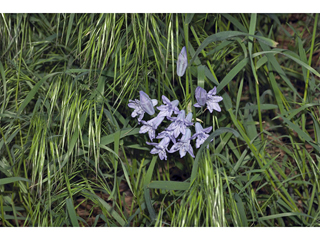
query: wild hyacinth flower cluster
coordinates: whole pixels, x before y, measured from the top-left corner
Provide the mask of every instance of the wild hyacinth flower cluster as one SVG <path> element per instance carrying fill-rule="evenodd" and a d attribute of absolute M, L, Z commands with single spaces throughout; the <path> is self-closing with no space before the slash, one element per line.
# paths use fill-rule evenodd
<path fill-rule="evenodd" d="M 147 133 L 151 142 L 145 142 L 149 145 L 154 146 L 150 152 L 152 154 L 158 154 L 161 160 L 167 160 L 167 153 L 174 153 L 178 150 L 181 158 L 185 156 L 187 152 L 193 157 L 195 158 L 191 144 L 191 140 L 196 140 L 196 148 L 199 148 L 209 136 L 209 131 L 210 133 L 213 127 L 203 128 L 199 122 L 193 123 L 192 120 L 192 114 L 191 112 L 186 115 L 185 110 L 179 110 L 178 106 L 179 102 L 178 100 L 170 101 L 166 96 L 162 96 L 163 105 L 156 107 L 160 112 L 153 118 L 147 121 L 143 120 L 144 114 L 154 115 L 155 111 L 154 107 L 158 104 L 157 100 L 151 99 L 147 94 L 140 90 L 140 100 L 129 100 L 128 106 L 134 110 L 131 116 L 134 117 L 138 116 L 138 122 L 142 124 L 139 133 Z M 197 86 L 195 93 L 195 98 L 198 100 L 194 107 L 201 107 L 207 104 L 208 110 L 212 113 L 213 110 L 222 111 L 218 103 L 223 99 L 219 96 L 215 96 L 216 92 L 216 87 L 207 93 L 203 88 Z M 160 132 L 157 135 L 156 132 L 165 119 L 171 123 Z M 191 127 L 195 126 L 195 132 L 192 136 Z M 154 139 L 161 139 L 161 142 L 153 142 Z M 168 146 L 172 143 L 171 147 Z"/>
<path fill-rule="evenodd" d="M 186 115 L 185 110 L 179 110 L 178 106 L 179 102 L 178 100 L 170 101 L 164 94 L 162 97 L 163 105 L 156 108 L 160 111 L 157 116 L 148 121 L 143 121 L 144 113 L 151 115 L 155 115 L 155 111 L 154 107 L 159 103 L 156 99 L 151 99 L 147 94 L 140 90 L 140 100 L 129 100 L 128 106 L 134 109 L 131 115 L 133 118 L 138 116 L 138 122 L 143 124 L 138 133 L 148 133 L 151 142 L 145 142 L 149 145 L 154 146 L 150 152 L 152 154 L 158 154 L 161 160 L 167 160 L 167 153 L 179 152 L 181 158 L 185 156 L 187 152 L 193 157 L 194 157 L 193 149 L 190 142 L 196 139 L 196 148 L 199 148 L 209 136 L 209 133 L 213 127 L 203 128 L 199 122 L 195 122 L 195 134 L 192 135 L 190 127 L 194 125 L 191 112 Z M 206 105 L 211 114 L 215 110 L 219 112 L 222 111 L 218 103 L 224 99 L 220 96 L 216 96 L 216 87 L 215 87 L 207 93 L 207 91 L 201 87 L 197 87 L 195 91 L 195 97 L 197 102 L 193 107 L 202 107 Z M 186 48 L 184 47 L 179 55 L 177 63 L 177 75 L 181 77 L 185 72 L 188 65 Z M 167 127 L 156 136 L 156 131 L 164 120 L 165 119 L 171 122 L 168 127 Z M 155 139 L 161 139 L 161 141 L 157 143 L 152 141 Z M 169 145 L 172 141 L 173 144 L 169 150 Z M 178 116 L 172 116 L 172 114 L 176 114 Z"/>

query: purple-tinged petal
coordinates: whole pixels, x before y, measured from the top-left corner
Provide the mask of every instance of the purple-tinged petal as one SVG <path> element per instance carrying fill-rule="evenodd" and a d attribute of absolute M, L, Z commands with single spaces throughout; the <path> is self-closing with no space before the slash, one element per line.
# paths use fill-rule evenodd
<path fill-rule="evenodd" d="M 185 111 L 183 110 L 181 110 L 177 117 L 166 117 L 170 120 L 173 121 L 168 127 L 166 130 L 171 131 L 173 130 L 173 134 L 176 139 L 178 137 L 180 133 L 185 134 L 185 132 L 186 128 L 194 124 L 191 122 L 192 118 L 192 113 L 189 113 L 187 117 L 185 119 Z"/>
<path fill-rule="evenodd" d="M 209 127 L 204 129 L 203 128 L 203 132 L 208 133 L 212 130 L 212 126 Z"/>
<path fill-rule="evenodd" d="M 189 139 L 193 140 L 198 137 L 201 133 L 196 133 Z"/>
<path fill-rule="evenodd" d="M 129 104 L 128 105 L 129 107 L 134 109 L 134 110 L 131 115 L 132 118 L 133 116 L 133 118 L 139 115 L 138 121 L 139 123 L 142 119 L 144 115 L 144 111 L 141 107 L 140 105 L 140 101 L 138 100 L 129 100 Z"/>
<path fill-rule="evenodd" d="M 162 95 L 162 99 L 165 104 L 169 104 L 170 102 L 170 101 L 166 96 Z"/>
<path fill-rule="evenodd" d="M 221 112 L 221 109 L 218 103 L 211 101 L 207 101 L 207 107 L 211 114 L 213 111 L 213 110 L 217 110 L 215 111 Z"/>
<path fill-rule="evenodd" d="M 159 116 L 166 116 L 167 118 L 171 116 L 173 112 L 177 113 L 179 112 L 179 108 L 178 110 L 177 106 L 179 102 L 178 100 L 175 100 L 171 102 L 170 101 L 168 98 L 163 95 L 162 98 L 165 105 L 162 105 L 156 108 L 159 110 L 160 110 Z"/>
<path fill-rule="evenodd" d="M 144 133 L 148 132 L 149 137 L 151 141 L 155 138 L 155 131 L 159 125 L 160 125 L 164 118 L 165 117 L 158 117 L 158 116 L 154 118 L 146 122 L 147 121 L 140 121 L 144 124 L 143 125 L 140 129 L 139 133 Z"/>
<path fill-rule="evenodd" d="M 216 95 L 216 87 L 213 88 L 213 89 L 208 92 L 208 95 Z"/>
<path fill-rule="evenodd" d="M 195 157 L 193 153 L 193 150 L 190 144 L 189 147 L 188 152 L 194 159 Z"/>
<path fill-rule="evenodd" d="M 179 150 L 182 144 L 181 142 L 177 142 L 170 148 L 172 149 L 168 150 L 169 153 L 173 153 Z"/>
<path fill-rule="evenodd" d="M 138 122 L 141 122 L 144 116 L 144 112 L 143 112 L 139 115 L 138 120 Z"/>
<path fill-rule="evenodd" d="M 190 114 L 189 112 L 186 118 L 187 122 L 190 122 L 191 124 L 192 120 L 192 115 L 193 115 L 190 111 Z"/>
<path fill-rule="evenodd" d="M 139 133 L 141 134 L 145 133 L 149 131 L 149 127 L 145 125 L 144 125 L 140 128 Z"/>
<path fill-rule="evenodd" d="M 132 108 L 136 108 L 137 107 L 135 102 L 131 100 L 129 100 L 129 102 L 128 107 Z"/>
<path fill-rule="evenodd" d="M 192 113 L 191 112 L 189 113 L 188 114 L 185 120 L 184 119 L 184 124 L 187 128 L 188 127 L 193 125 L 192 120 Z"/>
<path fill-rule="evenodd" d="M 219 102 L 223 100 L 224 99 L 220 96 L 214 96 L 216 93 L 216 87 L 213 88 L 213 89 L 208 92 L 207 97 L 207 102 L 206 100 L 207 107 L 211 114 L 212 113 L 214 109 L 215 110 L 219 112 L 221 111 L 221 109 L 218 103 Z"/>
<path fill-rule="evenodd" d="M 154 148 L 149 152 L 152 154 L 158 154 L 159 152 L 159 150 L 155 148 Z"/>
<path fill-rule="evenodd" d="M 193 139 L 197 138 L 196 141 L 196 148 L 199 148 L 209 136 L 209 135 L 205 133 L 209 133 L 212 129 L 212 127 L 210 127 L 203 129 L 200 123 L 197 122 L 195 125 L 196 133 L 190 138 Z"/>
<path fill-rule="evenodd" d="M 147 145 L 157 146 L 159 143 L 150 142 L 146 142 Z"/>
<path fill-rule="evenodd" d="M 154 103 L 146 93 L 142 91 L 139 91 L 140 95 L 140 103 L 141 107 L 144 111 L 150 115 L 153 115 L 155 112 L 154 107 Z"/>
<path fill-rule="evenodd" d="M 200 147 L 203 142 L 203 141 L 200 140 L 202 139 L 197 139 L 196 142 L 196 147 L 197 149 L 200 148 Z"/>
<path fill-rule="evenodd" d="M 158 116 L 154 118 L 149 121 L 152 121 L 152 123 L 155 129 L 157 129 L 160 124 L 161 124 L 164 119 L 164 117 L 160 117 Z"/>
<path fill-rule="evenodd" d="M 220 96 L 209 96 L 207 100 L 209 101 L 213 101 L 218 103 L 219 102 L 223 100 L 224 99 Z"/>
<path fill-rule="evenodd" d="M 158 100 L 156 99 L 151 99 L 153 106 L 156 106 L 158 104 Z"/>
<path fill-rule="evenodd" d="M 167 148 L 170 142 L 170 138 L 164 138 L 160 141 L 159 145 L 164 147 Z"/>
<path fill-rule="evenodd" d="M 176 143 L 176 140 L 174 136 L 174 132 L 173 131 L 165 130 L 166 131 L 162 131 L 161 134 L 160 132 L 156 138 L 159 139 L 168 137 L 166 138 L 168 138 L 174 143 Z"/>
<path fill-rule="evenodd" d="M 180 129 L 180 131 L 184 136 L 186 132 L 186 127 L 185 126 L 181 126 Z"/>
<path fill-rule="evenodd" d="M 183 121 L 184 118 L 185 120 L 185 110 L 181 110 L 178 115 L 177 117 L 167 117 L 168 120 L 173 121 L 177 121 L 178 120 Z"/>
<path fill-rule="evenodd" d="M 207 98 L 207 91 L 201 87 L 199 86 L 198 86 L 195 91 L 195 97 L 197 101 L 197 102 L 200 106 L 204 106 L 206 102 Z"/>
<path fill-rule="evenodd" d="M 134 111 L 133 113 L 132 111 L 131 117 L 134 118 L 138 115 L 136 111 Z"/>
<path fill-rule="evenodd" d="M 167 156 L 165 152 L 161 151 L 160 150 L 159 155 L 160 160 L 164 160 L 163 159 L 167 160 Z"/>
<path fill-rule="evenodd" d="M 200 123 L 198 121 L 197 123 L 196 121 L 195 126 L 196 133 L 199 133 L 203 131 L 203 129 Z"/>
<path fill-rule="evenodd" d="M 161 111 L 165 111 L 167 108 L 167 106 L 163 105 L 159 106 L 156 108 Z"/>
<path fill-rule="evenodd" d="M 179 103 L 179 101 L 177 100 L 175 100 L 171 102 L 172 106 L 177 107 Z"/>
<path fill-rule="evenodd" d="M 179 155 L 180 153 L 180 158 L 184 157 L 185 156 L 187 151 L 186 150 L 185 148 L 180 148 Z"/>
<path fill-rule="evenodd" d="M 191 131 L 188 127 L 185 132 L 185 133 L 181 139 L 182 142 L 186 142 L 186 141 L 190 140 L 191 135 Z"/>
<path fill-rule="evenodd" d="M 159 154 L 159 157 L 162 161 L 163 159 L 167 160 L 166 152 L 167 150 L 168 145 L 170 141 L 170 139 L 166 137 L 159 142 L 161 143 L 151 143 L 147 142 L 148 145 L 151 145 L 156 146 L 149 152 L 152 154 Z"/>
<path fill-rule="evenodd" d="M 180 158 L 181 158 L 186 155 L 186 152 L 190 152 L 189 153 L 193 158 L 194 156 L 192 146 L 190 145 L 191 131 L 188 127 L 185 131 L 185 133 L 182 137 L 179 142 L 175 143 L 168 152 L 172 153 L 179 150 Z"/>
<path fill-rule="evenodd" d="M 196 103 L 195 105 L 194 103 L 194 107 L 200 107 L 202 106 L 198 104 L 200 103 Z"/>
<path fill-rule="evenodd" d="M 180 133 L 180 127 L 179 129 L 178 127 L 174 129 L 173 132 L 175 134 L 173 134 L 176 139 L 179 135 Z"/>

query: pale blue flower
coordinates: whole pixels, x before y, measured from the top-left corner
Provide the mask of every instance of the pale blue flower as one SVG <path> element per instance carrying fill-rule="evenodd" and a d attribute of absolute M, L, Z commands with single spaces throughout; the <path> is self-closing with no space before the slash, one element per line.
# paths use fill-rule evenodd
<path fill-rule="evenodd" d="M 135 118 L 135 117 L 139 115 L 138 119 L 138 123 L 139 122 L 143 119 L 145 111 L 141 108 L 140 101 L 136 99 L 134 100 L 129 100 L 129 104 L 128 105 L 129 107 L 134 109 L 134 110 L 131 115 L 131 117 Z"/>
<path fill-rule="evenodd" d="M 195 155 L 194 157 L 192 146 L 190 144 L 191 130 L 188 128 L 187 128 L 184 135 L 182 137 L 179 142 L 176 142 L 171 148 L 168 152 L 171 153 L 175 152 L 179 150 L 180 158 L 181 158 L 186 155 L 187 151 L 194 159 Z"/>
<path fill-rule="evenodd" d="M 198 138 L 196 140 L 196 148 L 199 148 L 209 136 L 207 133 L 209 133 L 212 129 L 212 127 L 210 127 L 203 129 L 203 128 L 200 123 L 196 122 L 195 124 L 195 128 L 196 132 L 191 138 L 192 139 Z"/>
<path fill-rule="evenodd" d="M 181 77 L 182 76 L 183 76 L 185 72 L 188 65 L 187 54 L 186 47 L 184 46 L 181 51 L 178 57 L 177 64 L 177 75 Z"/>
<path fill-rule="evenodd" d="M 159 139 L 167 137 L 169 137 L 173 143 L 176 143 L 176 140 L 174 136 L 174 132 L 173 130 L 169 131 L 171 130 L 164 130 L 166 131 L 162 131 L 161 134 L 160 132 L 156 138 Z"/>
<path fill-rule="evenodd" d="M 213 88 L 213 89 L 208 92 L 207 97 L 207 102 L 206 100 L 207 107 L 211 114 L 212 113 L 214 109 L 215 110 L 219 112 L 221 112 L 221 109 L 218 103 L 219 102 L 223 100 L 224 99 L 220 96 L 214 96 L 216 93 L 216 87 Z"/>
<path fill-rule="evenodd" d="M 147 122 L 142 120 L 141 123 L 143 123 L 143 125 L 140 129 L 139 134 L 148 132 L 149 137 L 151 141 L 155 138 L 155 131 L 159 125 L 160 125 L 164 118 L 165 117 L 160 117 L 158 116 L 148 121 Z"/>
<path fill-rule="evenodd" d="M 129 100 L 129 104 L 128 105 L 129 107 L 134 109 L 134 110 L 131 115 L 133 118 L 139 115 L 138 120 L 139 123 L 143 118 L 144 116 L 145 111 L 146 112 L 150 115 L 152 115 L 155 113 L 154 106 L 156 106 L 158 102 L 156 99 L 150 99 L 148 95 L 142 91 L 139 91 L 140 95 L 140 101 L 136 99 L 134 100 Z"/>
<path fill-rule="evenodd" d="M 170 120 L 173 121 L 168 127 L 166 130 L 170 131 L 173 130 L 174 132 L 173 134 L 176 139 L 178 137 L 180 133 L 185 134 L 186 128 L 193 125 L 192 121 L 191 123 L 192 117 L 192 113 L 189 113 L 185 119 L 185 111 L 183 110 L 181 110 L 177 117 L 166 117 Z"/>
<path fill-rule="evenodd" d="M 158 116 L 162 116 L 171 117 L 172 113 L 178 114 L 180 111 L 177 106 L 178 106 L 179 102 L 178 100 L 175 100 L 171 102 L 168 98 L 163 95 L 162 97 L 163 103 L 166 105 L 162 105 L 156 108 L 161 111 L 160 112 L 158 115 Z"/>
<path fill-rule="evenodd" d="M 161 143 L 153 143 L 145 142 L 149 145 L 153 145 L 155 147 L 149 152 L 152 154 L 159 154 L 159 157 L 162 161 L 163 159 L 167 160 L 166 150 L 167 152 L 168 150 L 167 148 L 170 142 L 170 138 L 166 137 L 159 142 Z"/>
<path fill-rule="evenodd" d="M 196 91 L 195 96 L 198 102 L 193 106 L 198 107 L 204 106 L 204 101 L 207 105 L 207 107 L 211 114 L 212 113 L 214 109 L 215 110 L 219 112 L 221 112 L 221 109 L 218 103 L 219 102 L 223 100 L 224 99 L 220 96 L 214 96 L 216 93 L 216 87 L 215 87 L 206 94 L 206 98 L 204 95 L 206 92 L 203 88 L 199 87 L 197 87 Z"/>

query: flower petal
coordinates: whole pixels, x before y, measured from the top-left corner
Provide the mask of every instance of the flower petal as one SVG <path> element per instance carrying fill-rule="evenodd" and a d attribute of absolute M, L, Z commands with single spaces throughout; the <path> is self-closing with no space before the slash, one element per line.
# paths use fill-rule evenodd
<path fill-rule="evenodd" d="M 211 100 L 209 101 L 219 102 L 223 100 L 223 97 L 219 96 L 212 96 L 208 98 Z"/>
<path fill-rule="evenodd" d="M 213 89 L 208 92 L 208 95 L 216 95 L 216 87 L 213 88 Z"/>
<path fill-rule="evenodd" d="M 148 133 L 149 137 L 151 141 L 155 138 L 155 132 L 152 128 Z"/>
<path fill-rule="evenodd" d="M 157 109 L 161 111 L 164 111 L 168 108 L 164 105 L 160 105 L 162 106 L 158 106 Z"/>
<path fill-rule="evenodd" d="M 218 103 L 214 102 L 210 101 L 212 102 L 207 102 L 208 109 L 210 112 L 211 114 L 213 110 L 215 110 L 219 112 L 221 112 L 221 109 Z"/>
<path fill-rule="evenodd" d="M 185 142 L 189 141 L 189 140 L 191 137 L 191 131 L 188 127 L 187 129 L 186 127 L 185 132 L 181 139 L 181 142 Z"/>
<path fill-rule="evenodd" d="M 154 103 L 145 92 L 141 91 L 139 91 L 140 95 L 140 105 L 142 109 L 150 115 L 153 115 L 155 112 L 154 107 Z"/>
<path fill-rule="evenodd" d="M 181 146 L 181 144 L 182 143 L 178 142 L 174 144 L 168 152 L 171 153 L 173 153 L 179 150 Z"/>
<path fill-rule="evenodd" d="M 202 143 L 201 139 L 198 138 L 196 141 L 196 148 L 200 148 L 200 147 L 203 142 Z"/>
<path fill-rule="evenodd" d="M 158 100 L 157 99 L 153 99 L 151 100 L 154 107 L 155 106 L 158 104 Z"/>
<path fill-rule="evenodd" d="M 155 148 L 154 148 L 149 152 L 152 154 L 158 154 L 159 152 L 159 150 Z"/>
<path fill-rule="evenodd" d="M 212 126 L 209 127 L 204 129 L 203 128 L 203 132 L 208 133 L 212 130 Z"/>
<path fill-rule="evenodd" d="M 142 120 L 144 116 L 144 112 L 142 112 L 138 118 L 138 122 L 142 122 L 140 121 Z"/>
<path fill-rule="evenodd" d="M 146 125 L 144 125 L 140 128 L 139 132 L 140 134 L 145 133 L 149 131 L 150 127 Z"/>
<path fill-rule="evenodd" d="M 163 159 L 167 160 L 167 156 L 165 152 L 166 151 L 161 151 L 160 150 L 159 155 L 160 160 L 164 160 Z"/>
<path fill-rule="evenodd" d="M 168 104 L 170 103 L 170 101 L 166 96 L 162 95 L 162 97 L 163 103 Z"/>
<path fill-rule="evenodd" d="M 147 145 L 157 146 L 159 143 L 155 143 L 153 142 L 149 143 L 151 142 L 146 142 Z"/>
<path fill-rule="evenodd" d="M 170 138 L 168 137 L 163 138 L 160 142 L 159 145 L 160 146 L 166 148 L 167 148 L 170 142 Z"/>
<path fill-rule="evenodd" d="M 194 153 L 193 155 L 193 150 L 191 145 L 189 145 L 188 153 L 194 158 L 195 158 Z"/>
<path fill-rule="evenodd" d="M 149 121 L 152 121 L 153 127 L 155 129 L 157 129 L 160 124 L 161 124 L 164 119 L 164 116 L 160 117 L 158 114 L 158 116 L 154 118 L 151 120 Z"/>
<path fill-rule="evenodd" d="M 173 135 L 176 139 L 178 137 L 180 133 L 180 129 L 178 127 L 174 129 L 173 131 Z"/>
<path fill-rule="evenodd" d="M 136 111 L 134 111 L 133 113 L 132 111 L 131 117 L 134 118 L 138 115 Z"/>
<path fill-rule="evenodd" d="M 190 114 L 189 112 L 186 118 L 187 121 L 190 122 L 192 121 L 192 115 L 193 115 L 191 111 Z"/>
<path fill-rule="evenodd" d="M 195 91 L 195 97 L 197 101 L 197 102 L 200 106 L 204 106 L 206 102 L 207 98 L 207 91 L 201 87 L 199 86 L 198 86 Z"/>
<path fill-rule="evenodd" d="M 129 102 L 128 107 L 133 108 L 135 109 L 137 106 L 132 100 L 129 100 Z M 131 101 L 133 102 L 130 102 Z"/>
<path fill-rule="evenodd" d="M 180 158 L 184 157 L 186 154 L 186 149 L 182 147 L 181 149 L 180 147 L 179 155 L 180 153 Z"/>
<path fill-rule="evenodd" d="M 179 101 L 177 100 L 172 101 L 171 103 L 173 107 L 177 107 L 179 103 Z"/>
<path fill-rule="evenodd" d="M 203 131 L 203 129 L 200 123 L 198 121 L 197 123 L 196 121 L 195 126 L 196 133 L 199 133 Z"/>

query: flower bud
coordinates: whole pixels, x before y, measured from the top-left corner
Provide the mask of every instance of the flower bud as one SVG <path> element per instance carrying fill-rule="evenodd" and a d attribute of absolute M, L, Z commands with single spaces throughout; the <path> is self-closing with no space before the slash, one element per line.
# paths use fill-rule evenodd
<path fill-rule="evenodd" d="M 182 76 L 183 76 L 185 72 L 188 65 L 187 54 L 185 46 L 184 46 L 181 51 L 178 57 L 177 64 L 177 75 L 181 77 Z"/>

